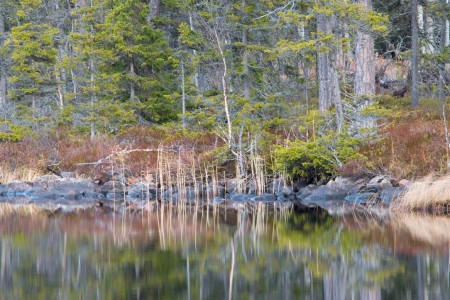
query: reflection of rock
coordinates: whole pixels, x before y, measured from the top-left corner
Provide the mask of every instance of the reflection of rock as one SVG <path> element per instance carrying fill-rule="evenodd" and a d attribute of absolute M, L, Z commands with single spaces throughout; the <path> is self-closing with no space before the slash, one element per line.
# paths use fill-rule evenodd
<path fill-rule="evenodd" d="M 33 186 L 29 183 L 20 181 L 12 181 L 6 185 L 3 191 L 3 195 L 8 196 L 23 196 L 29 193 L 33 190 Z"/>

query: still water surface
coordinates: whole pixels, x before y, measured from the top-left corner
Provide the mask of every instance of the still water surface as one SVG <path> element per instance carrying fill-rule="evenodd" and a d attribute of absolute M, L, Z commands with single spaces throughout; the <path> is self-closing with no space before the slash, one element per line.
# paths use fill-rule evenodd
<path fill-rule="evenodd" d="M 0 299 L 311 299 L 450 299 L 449 270 L 450 218 L 410 215 L 395 216 L 389 221 L 354 217 L 339 218 L 316 214 L 294 214 L 276 218 L 268 217 L 253 219 L 245 215 L 234 217 L 230 215 L 217 217 L 202 215 L 163 216 L 155 214 L 122 217 L 95 213 L 47 217 L 43 215 L 0 217 Z"/>

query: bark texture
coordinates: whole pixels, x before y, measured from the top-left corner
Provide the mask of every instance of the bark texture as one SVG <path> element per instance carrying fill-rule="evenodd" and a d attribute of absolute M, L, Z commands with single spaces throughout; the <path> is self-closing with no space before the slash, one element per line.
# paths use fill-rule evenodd
<path fill-rule="evenodd" d="M 318 65 L 317 70 L 318 74 L 319 96 L 319 108 L 322 113 L 333 105 L 335 106 L 336 116 L 336 127 L 339 132 L 343 124 L 343 111 L 340 93 L 338 73 L 336 69 L 336 62 L 337 58 L 335 45 L 331 44 L 328 44 L 326 49 L 319 49 L 317 57 L 318 61 Z M 332 30 L 336 23 L 336 18 L 333 16 L 318 15 L 317 20 L 317 31 L 324 35 L 328 35 L 332 34 Z"/>
<path fill-rule="evenodd" d="M 418 0 L 412 0 L 411 5 L 411 15 L 412 13 L 411 22 L 412 33 L 411 35 L 412 43 L 411 52 L 412 50 L 411 61 L 411 75 L 412 73 L 411 82 L 411 106 L 414 107 L 418 106 L 419 102 L 418 85 L 418 75 L 419 53 L 419 46 L 418 39 L 419 41 L 418 14 Z"/>
<path fill-rule="evenodd" d="M 371 34 L 360 31 L 357 32 L 357 37 L 355 55 L 355 59 L 356 63 L 355 68 L 355 78 L 354 93 L 357 95 L 375 95 L 375 65 L 374 44 L 374 40 Z M 359 3 L 361 4 L 368 10 L 372 9 L 372 0 L 360 0 Z"/>

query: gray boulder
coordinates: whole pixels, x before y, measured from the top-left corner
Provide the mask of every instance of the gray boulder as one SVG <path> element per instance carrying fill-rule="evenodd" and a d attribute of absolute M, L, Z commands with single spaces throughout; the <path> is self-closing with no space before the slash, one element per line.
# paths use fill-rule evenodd
<path fill-rule="evenodd" d="M 274 179 L 270 184 L 268 189 L 268 193 L 273 194 L 279 193 L 283 193 L 287 195 L 291 194 L 293 191 L 292 187 L 289 185 L 287 183 L 284 179 L 280 178 L 276 178 L 278 179 Z"/>
<path fill-rule="evenodd" d="M 345 197 L 345 200 L 352 203 L 362 204 L 366 204 L 373 203 L 377 200 L 377 193 L 369 192 L 365 192 L 367 193 L 358 193 L 349 195 Z"/>
<path fill-rule="evenodd" d="M 215 185 L 215 186 L 211 183 L 209 183 L 207 187 L 206 185 L 203 189 L 203 194 L 206 198 L 207 194 L 210 198 L 217 197 L 222 197 L 222 199 L 225 195 L 225 187 L 221 185 Z"/>
<path fill-rule="evenodd" d="M 5 196 L 24 196 L 28 194 L 33 190 L 33 186 L 29 183 L 20 181 L 13 181 L 9 183 L 8 183 L 3 190 L 2 194 Z"/>
<path fill-rule="evenodd" d="M 192 186 L 187 186 L 189 187 L 185 187 L 182 191 L 179 191 L 173 194 L 172 196 L 172 200 L 177 201 L 183 201 L 189 203 L 196 203 L 194 202 L 200 198 L 196 196 L 196 191 L 194 187 Z"/>
<path fill-rule="evenodd" d="M 125 185 L 121 182 L 117 181 L 109 181 L 104 184 L 100 186 L 97 187 L 95 191 L 103 194 L 107 194 L 116 193 L 116 194 L 120 193 L 124 193 L 125 189 Z"/>
<path fill-rule="evenodd" d="M 331 181 L 325 185 L 319 187 L 315 190 L 308 196 L 304 200 L 304 202 L 327 201 L 332 200 L 344 200 L 348 193 L 349 187 L 345 184 L 339 182 Z"/>
<path fill-rule="evenodd" d="M 33 184 L 33 187 L 40 188 L 46 190 L 47 190 L 51 189 L 61 181 L 62 181 L 62 178 L 55 175 L 44 175 L 35 179 L 32 184 Z"/>
<path fill-rule="evenodd" d="M 136 198 L 142 198 L 142 199 L 146 198 L 148 193 L 149 193 L 148 188 L 148 186 L 144 183 L 140 182 L 136 182 L 138 183 L 133 184 L 128 187 L 127 193 L 129 197 Z"/>
<path fill-rule="evenodd" d="M 386 205 L 388 205 L 396 198 L 400 196 L 404 190 L 404 189 L 396 187 L 389 187 L 391 188 L 387 188 L 383 189 L 379 195 L 379 198 L 382 203 Z"/>
<path fill-rule="evenodd" d="M 390 178 L 386 176 L 378 175 L 370 180 L 365 186 L 361 187 L 360 191 L 363 192 L 379 192 L 386 188 L 390 188 L 393 187 L 391 183 Z"/>
<path fill-rule="evenodd" d="M 311 184 L 307 186 L 302 188 L 295 194 L 298 201 L 302 201 L 307 197 L 311 195 L 318 187 L 319 186 Z"/>
<path fill-rule="evenodd" d="M 226 182 L 226 192 L 229 193 L 234 193 L 239 192 L 239 191 L 241 187 L 244 192 L 245 190 L 245 179 L 233 178 L 232 179 L 228 179 Z"/>

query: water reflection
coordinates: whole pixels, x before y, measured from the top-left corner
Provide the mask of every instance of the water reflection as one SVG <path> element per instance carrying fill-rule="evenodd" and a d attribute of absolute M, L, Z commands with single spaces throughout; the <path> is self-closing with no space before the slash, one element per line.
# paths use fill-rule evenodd
<path fill-rule="evenodd" d="M 417 216 L 396 216 L 392 221 L 357 217 L 338 219 L 319 214 L 281 216 L 274 221 L 265 213 L 259 218 L 252 218 L 247 215 L 165 214 L 138 215 L 123 217 L 93 213 L 47 217 L 46 215 L 21 216 L 5 216 L 0 219 L 0 277 L 1 299 L 449 299 L 449 259 L 450 223 L 448 219 Z"/>

